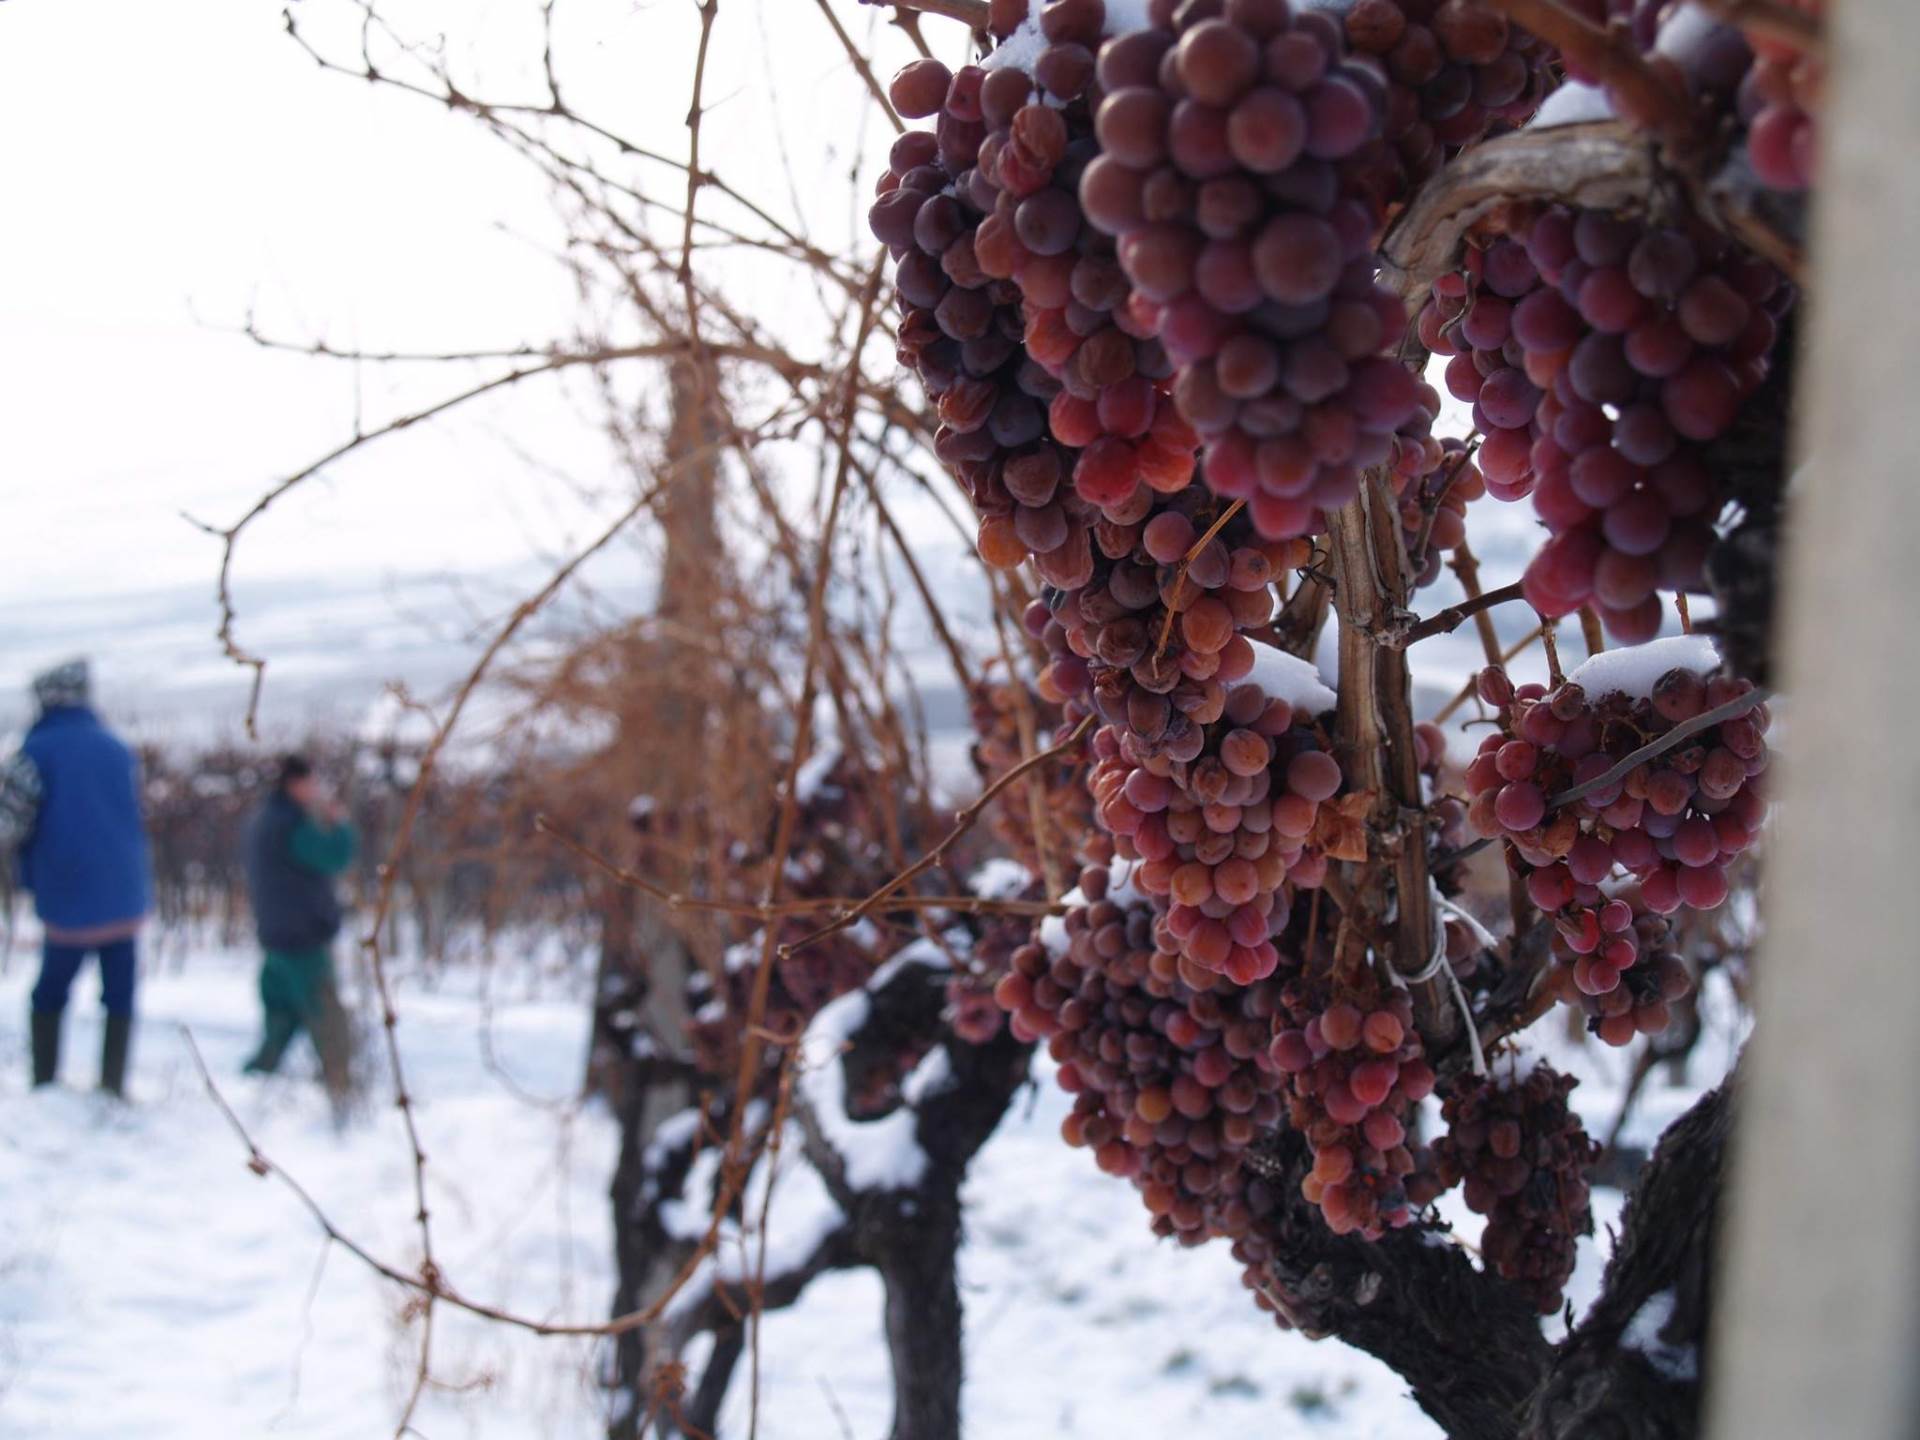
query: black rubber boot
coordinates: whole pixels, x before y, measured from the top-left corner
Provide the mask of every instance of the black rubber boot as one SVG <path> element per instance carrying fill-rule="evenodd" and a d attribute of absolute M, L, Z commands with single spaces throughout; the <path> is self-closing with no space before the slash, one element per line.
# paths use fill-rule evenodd
<path fill-rule="evenodd" d="M 107 1015 L 105 1023 L 102 1051 L 100 1087 L 105 1092 L 124 1099 L 126 1072 L 128 1061 L 132 1023 L 132 1017 Z"/>
<path fill-rule="evenodd" d="M 63 1012 L 31 1011 L 30 1020 L 33 1086 L 38 1087 L 53 1083 L 57 1075 Z"/>

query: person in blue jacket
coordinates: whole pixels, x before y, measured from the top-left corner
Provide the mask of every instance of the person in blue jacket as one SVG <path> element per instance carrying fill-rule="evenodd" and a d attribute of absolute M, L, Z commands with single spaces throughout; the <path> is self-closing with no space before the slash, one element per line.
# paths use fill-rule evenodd
<path fill-rule="evenodd" d="M 103 724 L 92 708 L 88 662 L 77 659 L 37 677 L 31 687 L 40 712 L 18 752 L 0 773 L 0 851 L 14 849 L 21 887 L 32 892 L 44 932 L 43 966 L 31 996 L 31 1066 L 35 1087 L 56 1079 L 64 1011 L 74 979 L 88 954 L 98 955 L 106 1019 L 101 1062 L 101 1089 L 123 1095 L 134 1013 L 137 936 L 151 905 L 151 858 L 140 805 L 138 764 L 130 749 Z"/>
<path fill-rule="evenodd" d="M 351 864 L 358 840 L 340 805 L 325 794 L 307 759 L 293 754 L 282 759 L 275 787 L 250 826 L 247 842 L 247 877 L 257 933 L 265 953 L 259 986 L 265 1016 L 261 1045 L 245 1067 L 249 1073 L 274 1073 L 292 1041 L 304 1030 L 312 1037 L 330 1089 L 344 1084 L 346 1029 L 338 998 L 330 947 L 342 924 L 343 912 L 335 891 L 335 878 Z"/>

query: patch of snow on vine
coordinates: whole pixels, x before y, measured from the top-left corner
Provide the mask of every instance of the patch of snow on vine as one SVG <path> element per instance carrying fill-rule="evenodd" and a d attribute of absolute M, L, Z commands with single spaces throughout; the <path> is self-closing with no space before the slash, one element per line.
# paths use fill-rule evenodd
<path fill-rule="evenodd" d="M 944 1045 L 937 1045 L 925 1054 L 901 1083 L 900 1092 L 907 1105 L 916 1109 L 926 1101 L 952 1087 L 954 1080 L 949 1052 Z"/>
<path fill-rule="evenodd" d="M 1139 862 L 1116 858 L 1109 865 L 1107 899 L 1123 907 L 1146 902 L 1147 898 L 1135 883 Z"/>
<path fill-rule="evenodd" d="M 1018 898 L 1033 883 L 1033 877 L 1024 865 L 1008 857 L 992 857 L 984 862 L 969 879 L 968 887 L 973 895 L 982 899 L 999 900 Z"/>
<path fill-rule="evenodd" d="M 1528 123 L 1527 129 L 1541 129 L 1567 125 L 1607 121 L 1617 118 L 1612 102 L 1603 88 L 1583 82 L 1568 81 L 1550 94 Z"/>
<path fill-rule="evenodd" d="M 804 1268 L 822 1244 L 846 1220 L 818 1171 L 803 1162 L 804 1134 L 797 1121 L 786 1122 L 778 1150 L 769 1149 L 755 1165 L 744 1188 L 743 1210 L 750 1217 L 744 1226 L 731 1217 L 721 1219 L 713 1249 L 668 1305 L 665 1316 L 670 1322 L 696 1309 L 718 1284 L 738 1286 L 757 1276 L 769 1282 Z M 711 1217 L 703 1215 L 692 1229 L 669 1228 L 676 1238 L 697 1242 L 705 1235 Z"/>
<path fill-rule="evenodd" d="M 1591 699 L 1616 693 L 1638 699 L 1650 698 L 1655 683 L 1670 670 L 1684 669 L 1705 675 L 1717 669 L 1722 662 L 1710 639 L 1701 635 L 1681 635 L 1600 653 L 1585 661 L 1567 676 L 1568 682 L 1580 685 Z"/>
<path fill-rule="evenodd" d="M 1030 3 L 1026 18 L 980 62 L 981 67 L 988 70 L 1011 67 L 1031 73 L 1038 56 L 1049 45 L 1040 24 L 1040 4 Z"/>
<path fill-rule="evenodd" d="M 802 1078 L 799 1085 L 825 1139 L 843 1160 L 846 1182 L 856 1190 L 894 1190 L 914 1187 L 924 1174 L 929 1160 L 917 1141 L 917 1115 L 905 1106 L 872 1120 L 856 1120 L 847 1113 L 845 1076 L 842 1055 L 870 1014 L 871 1002 L 867 988 L 845 994 L 822 1008 L 808 1026 L 801 1045 Z M 911 962 L 946 969 L 944 958 L 930 942 L 921 941 L 905 949 L 874 974 L 868 988 L 881 989 L 899 968 Z"/>
<path fill-rule="evenodd" d="M 1325 682 L 1314 664 L 1265 643 L 1253 641 L 1254 666 L 1241 683 L 1257 684 L 1270 698 L 1285 699 L 1301 716 L 1316 716 L 1332 710 L 1337 702 L 1337 695 Z"/>
<path fill-rule="evenodd" d="M 1675 1307 L 1675 1291 L 1669 1288 L 1650 1297 L 1637 1311 L 1621 1336 L 1621 1346 L 1639 1352 L 1664 1379 L 1677 1383 L 1694 1381 L 1698 1374 L 1698 1359 L 1695 1347 L 1671 1344 L 1660 1336 L 1671 1318 Z"/>

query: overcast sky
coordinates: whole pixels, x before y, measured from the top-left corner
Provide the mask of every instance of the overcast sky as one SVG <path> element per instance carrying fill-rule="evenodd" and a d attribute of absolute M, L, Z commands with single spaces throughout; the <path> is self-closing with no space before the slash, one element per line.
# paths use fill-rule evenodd
<path fill-rule="evenodd" d="M 0 6 L 0 185 L 9 205 L 0 254 L 0 689 L 10 693 L 34 666 L 88 648 L 123 709 L 168 690 L 225 720 L 244 691 L 211 642 L 217 546 L 180 515 L 229 524 L 271 480 L 300 467 L 350 434 L 357 402 L 371 424 L 408 408 L 447 383 L 264 352 L 232 332 L 250 312 L 278 336 L 376 348 L 460 349 L 563 337 L 578 317 L 573 288 L 551 255 L 562 234 L 544 180 L 466 118 L 318 70 L 285 34 L 273 0 L 13 0 Z M 447 629 L 537 580 L 541 564 L 597 530 L 631 484 L 603 446 L 591 395 L 545 383 L 383 443 L 287 498 L 246 540 L 236 569 L 244 636 L 284 646 L 285 703 L 304 713 L 329 668 L 423 680 L 447 672 Z M 714 32 L 704 162 L 834 245 L 849 233 L 849 165 L 885 152 L 857 79 L 810 2 L 725 0 Z M 662 152 L 683 155 L 696 19 L 694 0 L 560 0 L 560 57 L 575 103 Z M 444 34 L 457 67 L 528 94 L 539 49 L 533 0 L 414 0 L 387 11 L 410 37 Z M 296 0 L 303 23 L 345 55 L 352 9 L 340 0 Z M 882 75 L 909 53 L 876 11 L 836 7 L 875 46 Z M 929 21 L 933 37 L 958 53 L 959 27 Z M 459 602 L 443 577 L 466 576 Z"/>

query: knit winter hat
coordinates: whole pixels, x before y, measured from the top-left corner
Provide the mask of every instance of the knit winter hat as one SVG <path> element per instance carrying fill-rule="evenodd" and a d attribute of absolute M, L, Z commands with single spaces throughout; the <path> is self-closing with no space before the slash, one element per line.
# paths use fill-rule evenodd
<path fill-rule="evenodd" d="M 75 659 L 44 672 L 32 681 L 31 690 L 42 711 L 56 708 L 87 706 L 90 702 L 90 674 L 87 659 Z"/>

